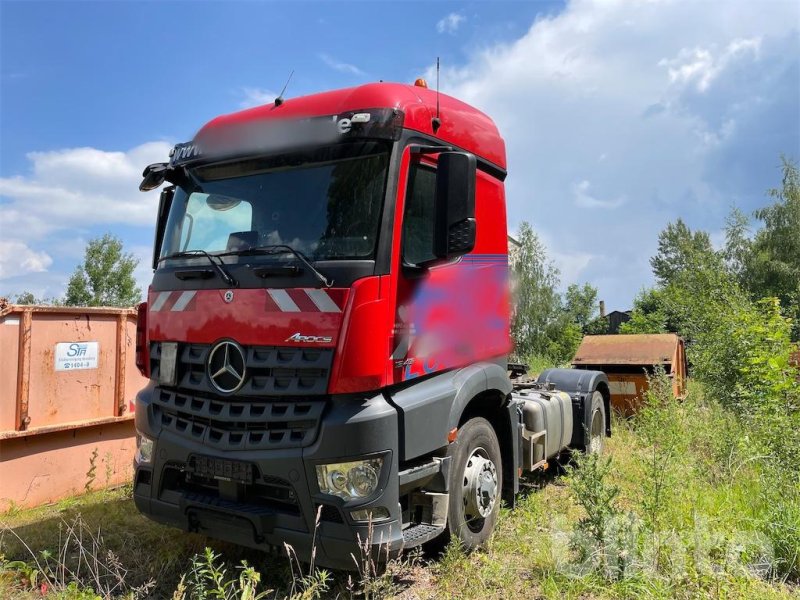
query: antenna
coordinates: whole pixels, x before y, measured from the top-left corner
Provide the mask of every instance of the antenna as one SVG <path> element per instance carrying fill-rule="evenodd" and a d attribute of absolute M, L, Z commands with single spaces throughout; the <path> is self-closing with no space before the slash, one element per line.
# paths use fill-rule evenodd
<path fill-rule="evenodd" d="M 432 128 L 434 133 L 436 133 L 441 125 L 440 113 L 439 98 L 439 83 L 440 61 L 439 57 L 437 57 L 436 68 L 436 116 L 432 120 Z"/>
<path fill-rule="evenodd" d="M 290 82 L 294 72 L 294 70 L 292 70 L 283 88 L 278 96 L 274 101 L 274 104 L 276 107 L 281 105 L 284 101 L 283 95 L 287 88 Z"/>

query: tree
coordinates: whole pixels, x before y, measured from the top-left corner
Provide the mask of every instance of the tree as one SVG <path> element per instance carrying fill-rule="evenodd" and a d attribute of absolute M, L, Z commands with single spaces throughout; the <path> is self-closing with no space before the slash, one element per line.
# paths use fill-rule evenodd
<path fill-rule="evenodd" d="M 588 325 L 592 322 L 598 309 L 597 302 L 598 290 L 586 282 L 582 287 L 576 284 L 570 284 L 565 294 L 565 304 L 564 309 L 570 319 L 578 325 L 582 332 L 586 333 Z"/>
<path fill-rule="evenodd" d="M 668 332 L 666 308 L 664 298 L 664 290 L 652 288 L 642 290 L 634 300 L 634 305 L 630 315 L 630 320 L 620 325 L 620 334 L 649 334 L 664 333 Z"/>
<path fill-rule="evenodd" d="M 34 295 L 31 291 L 24 291 L 14 297 L 13 298 L 13 303 L 20 305 L 32 305 L 36 304 L 41 303 Z"/>
<path fill-rule="evenodd" d="M 744 281 L 753 298 L 777 297 L 780 301 L 784 313 L 794 320 L 794 340 L 800 339 L 800 173 L 796 164 L 784 158 L 782 168 L 782 187 L 769 190 L 768 194 L 777 200 L 772 204 L 754 212 L 755 217 L 764 222 L 764 227 L 758 231 L 753 239 L 749 258 L 746 265 Z"/>
<path fill-rule="evenodd" d="M 106 234 L 101 237 L 90 240 L 87 245 L 83 264 L 78 266 L 68 282 L 65 304 L 73 306 L 132 306 L 141 300 L 141 290 L 136 284 L 133 273 L 139 261 L 132 254 L 124 253 L 121 240 L 110 234 Z"/>
<path fill-rule="evenodd" d="M 726 219 L 725 237 L 726 241 L 723 255 L 728 270 L 736 279 L 740 285 L 746 285 L 748 263 L 752 250 L 752 245 L 749 234 L 749 218 L 738 207 L 734 207 Z"/>
<path fill-rule="evenodd" d="M 520 245 L 515 254 L 512 264 L 512 271 L 515 302 L 515 309 L 511 327 L 512 336 L 515 342 L 515 351 L 518 357 L 526 358 L 536 354 L 547 354 L 554 323 L 558 318 L 561 308 L 560 297 L 556 290 L 559 283 L 559 271 L 547 257 L 545 248 L 528 222 L 522 222 L 519 231 L 519 239 Z"/>
<path fill-rule="evenodd" d="M 692 265 L 697 258 L 714 254 L 708 233 L 703 231 L 694 232 L 681 219 L 669 224 L 659 235 L 658 253 L 649 260 L 657 281 L 663 285 L 669 284 L 677 274 L 684 271 Z"/>

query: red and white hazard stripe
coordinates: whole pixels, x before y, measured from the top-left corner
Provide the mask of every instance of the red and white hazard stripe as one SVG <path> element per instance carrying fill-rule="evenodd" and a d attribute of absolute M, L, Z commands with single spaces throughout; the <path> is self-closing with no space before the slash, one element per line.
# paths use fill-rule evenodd
<path fill-rule="evenodd" d="M 189 291 L 177 292 L 164 291 L 157 294 L 150 308 L 150 312 L 177 312 L 194 309 L 194 305 L 193 301 L 197 292 L 193 290 Z"/>
<path fill-rule="evenodd" d="M 267 295 L 266 310 L 280 312 L 313 312 L 340 313 L 341 309 L 326 290 L 314 288 L 298 288 L 294 289 L 267 289 Z"/>
<path fill-rule="evenodd" d="M 291 289 L 267 289 L 265 310 L 272 312 L 280 312 L 299 313 L 308 312 L 341 313 L 342 293 L 334 296 L 339 299 L 337 303 L 333 295 L 326 290 L 314 288 L 295 288 Z M 197 290 L 188 291 L 165 291 L 156 293 L 149 309 L 152 312 L 178 312 L 195 310 Z"/>

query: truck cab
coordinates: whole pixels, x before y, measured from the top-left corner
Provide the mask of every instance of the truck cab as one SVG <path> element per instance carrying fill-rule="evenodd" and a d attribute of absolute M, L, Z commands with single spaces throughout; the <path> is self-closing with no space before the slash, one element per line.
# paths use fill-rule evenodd
<path fill-rule="evenodd" d="M 548 459 L 573 446 L 598 451 L 610 429 L 607 382 L 601 372 L 554 370 L 516 390 L 509 376 L 509 276 L 505 198 L 506 160 L 504 142 L 489 116 L 418 81 L 418 85 L 379 83 L 285 100 L 216 118 L 200 129 L 191 142 L 176 145 L 167 162 L 147 166 L 140 189 L 147 190 L 166 184 L 160 195 L 154 247 L 153 278 L 146 302 L 139 306 L 137 364 L 150 381 L 134 402 L 138 449 L 135 461 L 134 499 L 139 510 L 156 521 L 267 551 L 290 544 L 302 559 L 315 553 L 317 565 L 352 569 L 363 548 L 386 557 L 444 535 L 458 536 L 468 548 L 482 544 L 492 532 L 502 500 L 512 505 L 522 470 L 545 467 Z"/>

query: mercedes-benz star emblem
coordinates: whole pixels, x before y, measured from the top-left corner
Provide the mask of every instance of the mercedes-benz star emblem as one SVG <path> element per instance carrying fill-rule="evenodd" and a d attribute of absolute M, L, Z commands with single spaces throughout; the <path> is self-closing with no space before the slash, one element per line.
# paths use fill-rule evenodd
<path fill-rule="evenodd" d="M 210 352 L 207 363 L 207 373 L 212 384 L 218 391 L 228 394 L 236 391 L 244 384 L 246 371 L 245 354 L 240 345 L 232 341 L 221 341 Z"/>

